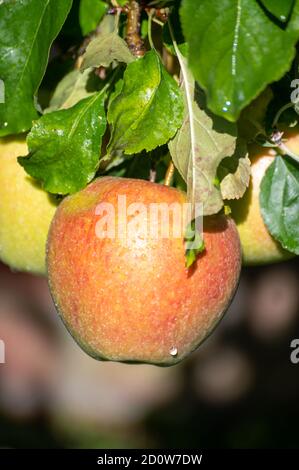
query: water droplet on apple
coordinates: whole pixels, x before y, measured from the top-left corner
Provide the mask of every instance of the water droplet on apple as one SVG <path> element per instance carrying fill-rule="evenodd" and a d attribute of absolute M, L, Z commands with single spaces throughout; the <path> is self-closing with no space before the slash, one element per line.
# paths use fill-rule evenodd
<path fill-rule="evenodd" d="M 176 347 L 172 347 L 169 352 L 172 357 L 176 357 L 178 353 L 178 351 Z"/>

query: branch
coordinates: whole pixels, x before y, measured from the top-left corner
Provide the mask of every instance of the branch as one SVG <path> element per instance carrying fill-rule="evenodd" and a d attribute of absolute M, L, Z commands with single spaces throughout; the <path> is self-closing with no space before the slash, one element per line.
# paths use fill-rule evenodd
<path fill-rule="evenodd" d="M 142 57 L 145 53 L 144 43 L 143 42 L 140 33 L 140 24 L 141 8 L 137 0 L 131 0 L 130 1 L 127 7 L 127 23 L 126 40 L 130 50 L 134 56 L 138 57 Z"/>

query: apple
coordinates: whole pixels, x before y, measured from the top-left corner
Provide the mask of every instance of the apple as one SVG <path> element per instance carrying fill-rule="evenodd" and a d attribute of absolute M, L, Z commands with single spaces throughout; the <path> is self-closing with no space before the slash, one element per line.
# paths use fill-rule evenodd
<path fill-rule="evenodd" d="M 267 169 L 274 160 L 275 156 L 273 149 L 253 144 L 249 146 L 249 157 L 251 161 L 251 177 L 250 184 L 243 198 L 237 201 L 230 201 L 229 204 L 232 211 L 231 215 L 236 222 L 240 237 L 242 249 L 244 265 L 259 265 L 277 262 L 289 259 L 295 255 L 283 249 L 280 244 L 270 234 L 262 218 L 259 201 L 260 187 L 261 182 Z M 299 151 L 299 135 L 297 130 L 287 134 L 287 139 L 286 144 L 293 152 Z"/>
<path fill-rule="evenodd" d="M 161 218 L 157 221 L 158 237 L 137 228 L 128 231 L 126 239 L 119 234 L 124 234 L 124 225 L 118 211 L 120 197 L 126 199 L 126 211 L 133 204 L 142 204 L 147 211 L 154 202 L 168 206 L 176 203 L 180 209 L 185 205 L 186 197 L 184 193 L 172 188 L 142 180 L 111 177 L 103 177 L 96 180 L 83 190 L 64 199 L 57 209 L 49 233 L 47 251 L 47 265 L 50 289 L 57 309 L 64 323 L 76 341 L 88 354 L 97 359 L 127 362 L 139 362 L 163 365 L 172 365 L 182 360 L 206 338 L 219 321 L 232 300 L 239 278 L 241 263 L 241 249 L 237 229 L 232 219 L 223 215 L 204 217 L 203 230 L 205 249 L 188 270 L 185 266 L 184 230 L 179 237 L 171 231 L 169 238 L 163 235 Z M 107 229 L 99 230 L 103 220 L 99 215 L 102 207 L 115 209 L 116 216 L 111 218 L 122 228 L 117 237 Z M 140 212 L 142 222 L 148 221 L 146 214 Z M 137 220 L 131 214 L 127 221 L 131 223 Z M 173 214 L 170 219 L 170 224 L 177 220 Z"/>
<path fill-rule="evenodd" d="M 49 195 L 27 174 L 17 161 L 17 157 L 28 154 L 25 136 L 14 136 L 0 139 L 0 164 L 1 168 L 0 175 L 0 259 L 14 270 L 30 272 L 36 274 L 45 274 L 46 270 L 45 264 L 46 248 L 46 243 L 49 227 L 57 206 L 53 197 Z"/>

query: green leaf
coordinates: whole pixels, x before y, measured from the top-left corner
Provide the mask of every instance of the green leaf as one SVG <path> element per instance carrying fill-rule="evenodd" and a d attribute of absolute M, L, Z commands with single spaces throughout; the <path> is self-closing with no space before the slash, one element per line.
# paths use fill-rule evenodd
<path fill-rule="evenodd" d="M 97 29 L 97 35 L 111 33 L 115 30 L 116 22 L 115 17 L 112 15 L 107 15 L 105 16 L 104 16 Z"/>
<path fill-rule="evenodd" d="M 126 43 L 116 32 L 111 32 L 113 33 L 102 34 L 90 42 L 83 57 L 83 61 L 81 67 L 81 72 L 91 67 L 101 67 L 99 66 L 108 67 L 115 60 L 119 62 L 130 63 L 135 60 Z"/>
<path fill-rule="evenodd" d="M 287 157 L 277 156 L 266 172 L 261 183 L 260 201 L 261 211 L 265 223 L 273 237 L 279 241 L 284 248 L 298 255 L 299 255 L 299 165 Z"/>
<path fill-rule="evenodd" d="M 29 156 L 25 158 L 19 158 L 19 162 L 32 177 L 42 181 L 44 189 L 51 193 L 66 194 L 75 192 L 86 186 L 93 178 L 98 166 L 101 148 L 102 139 L 106 126 L 106 121 L 104 108 L 105 94 L 103 91 L 81 101 L 71 108 L 47 114 L 35 122 L 27 138 L 27 142 L 29 150 Z"/>
<path fill-rule="evenodd" d="M 256 139 L 259 134 L 266 134 L 266 124 L 268 109 L 270 103 L 273 98 L 273 93 L 270 87 L 267 87 L 264 91 L 243 110 L 238 121 L 238 135 L 243 138 L 248 142 Z M 271 123 L 271 125 L 274 118 L 274 115 Z"/>
<path fill-rule="evenodd" d="M 39 116 L 34 103 L 34 99 L 46 68 L 50 46 L 60 30 L 72 5 L 72 0 L 59 1 L 51 0 L 32 0 L 10 1 L 0 2 L 0 79 L 4 80 L 5 90 L 5 103 L 0 104 L 0 136 L 23 132 L 29 129 L 32 124 L 32 120 Z"/>
<path fill-rule="evenodd" d="M 121 93 L 116 96 L 110 103 L 108 111 L 108 121 L 111 126 L 111 137 L 108 147 L 108 157 L 112 158 L 120 153 L 129 154 L 138 153 L 145 149 L 149 151 L 168 142 L 175 133 L 183 121 L 183 101 L 180 89 L 175 81 L 164 68 L 156 51 L 152 50 L 143 57 L 129 64 L 124 74 L 124 81 Z"/>
<path fill-rule="evenodd" d="M 261 0 L 262 3 L 268 11 L 281 21 L 283 22 L 287 21 L 288 18 L 290 14 L 294 1 L 295 0 Z"/>
<path fill-rule="evenodd" d="M 101 0 L 81 0 L 79 10 L 79 21 L 83 36 L 85 36 L 97 28 L 98 24 L 107 11 L 108 7 L 107 3 Z"/>
<path fill-rule="evenodd" d="M 195 86 L 195 81 L 184 57 L 176 46 L 176 51 L 181 67 L 182 74 L 181 85 L 185 98 L 185 116 L 183 124 L 174 138 L 169 144 L 169 148 L 174 164 L 187 184 L 189 201 L 194 205 L 202 202 L 204 215 L 216 214 L 223 206 L 223 201 L 219 185 L 215 185 L 218 166 L 222 159 L 234 154 L 236 147 L 236 126 L 221 118 L 212 115 L 205 108 L 203 97 Z"/>
<path fill-rule="evenodd" d="M 186 246 L 185 255 L 185 265 L 188 270 L 195 262 L 199 254 L 205 250 L 205 244 L 202 236 L 196 228 L 196 223 L 194 219 L 188 224 L 186 229 L 185 240 L 185 248 Z"/>
<path fill-rule="evenodd" d="M 95 93 L 96 89 L 95 88 L 99 81 L 91 69 L 87 69 L 82 73 L 78 70 L 73 70 L 63 77 L 57 86 L 51 99 L 49 107 L 43 113 L 48 113 L 60 109 L 67 109 L 71 107 L 81 100 Z"/>
<path fill-rule="evenodd" d="M 250 179 L 250 168 L 251 166 L 250 161 L 247 155 L 247 147 L 244 141 L 239 141 L 238 139 L 235 153 L 232 157 L 228 157 L 222 160 L 218 168 L 217 173 L 220 178 L 220 189 L 222 198 L 228 200 L 241 198 L 249 185 Z"/>
<path fill-rule="evenodd" d="M 220 188 L 223 199 L 227 199 L 228 200 L 233 199 L 237 199 L 241 198 L 244 194 L 249 184 L 250 176 L 250 161 L 248 157 L 244 157 L 238 158 L 238 164 L 236 170 L 233 172 L 229 172 L 223 179 L 220 184 Z M 230 159 L 235 157 L 229 157 Z"/>
<path fill-rule="evenodd" d="M 195 78 L 207 93 L 208 105 L 213 112 L 230 120 L 235 121 L 244 107 L 264 89 L 266 85 L 281 78 L 289 69 L 295 54 L 295 47 L 299 34 L 299 4 L 297 0 L 288 26 L 284 30 L 270 19 L 256 0 L 202 0 L 198 2 L 191 0 L 183 0 L 181 15 L 183 31 L 188 43 L 188 59 Z"/>
<path fill-rule="evenodd" d="M 124 83 L 122 78 L 121 78 L 115 83 L 113 92 L 110 94 L 109 99 L 109 105 L 110 107 L 110 103 L 122 92 L 123 84 Z"/>

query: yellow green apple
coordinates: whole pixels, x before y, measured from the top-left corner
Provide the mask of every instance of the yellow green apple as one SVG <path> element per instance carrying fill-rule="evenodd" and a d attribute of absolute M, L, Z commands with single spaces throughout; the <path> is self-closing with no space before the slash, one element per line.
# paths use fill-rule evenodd
<path fill-rule="evenodd" d="M 249 146 L 249 157 L 251 161 L 251 174 L 250 185 L 243 198 L 237 201 L 233 201 L 229 203 L 232 211 L 232 215 L 237 225 L 241 241 L 244 265 L 260 265 L 282 261 L 290 258 L 295 255 L 283 249 L 280 244 L 270 234 L 262 218 L 259 200 L 261 182 L 267 169 L 274 159 L 276 154 L 275 149 L 267 148 L 254 144 Z M 299 152 L 299 134 L 297 129 L 292 130 L 285 133 L 285 145 L 295 153 Z"/>
<path fill-rule="evenodd" d="M 0 138 L 0 259 L 14 270 L 23 271 L 39 274 L 45 274 L 45 253 L 46 241 L 50 223 L 56 210 L 56 201 L 40 187 L 38 183 L 31 178 L 18 163 L 17 157 L 27 155 L 28 151 L 25 136 Z"/>

